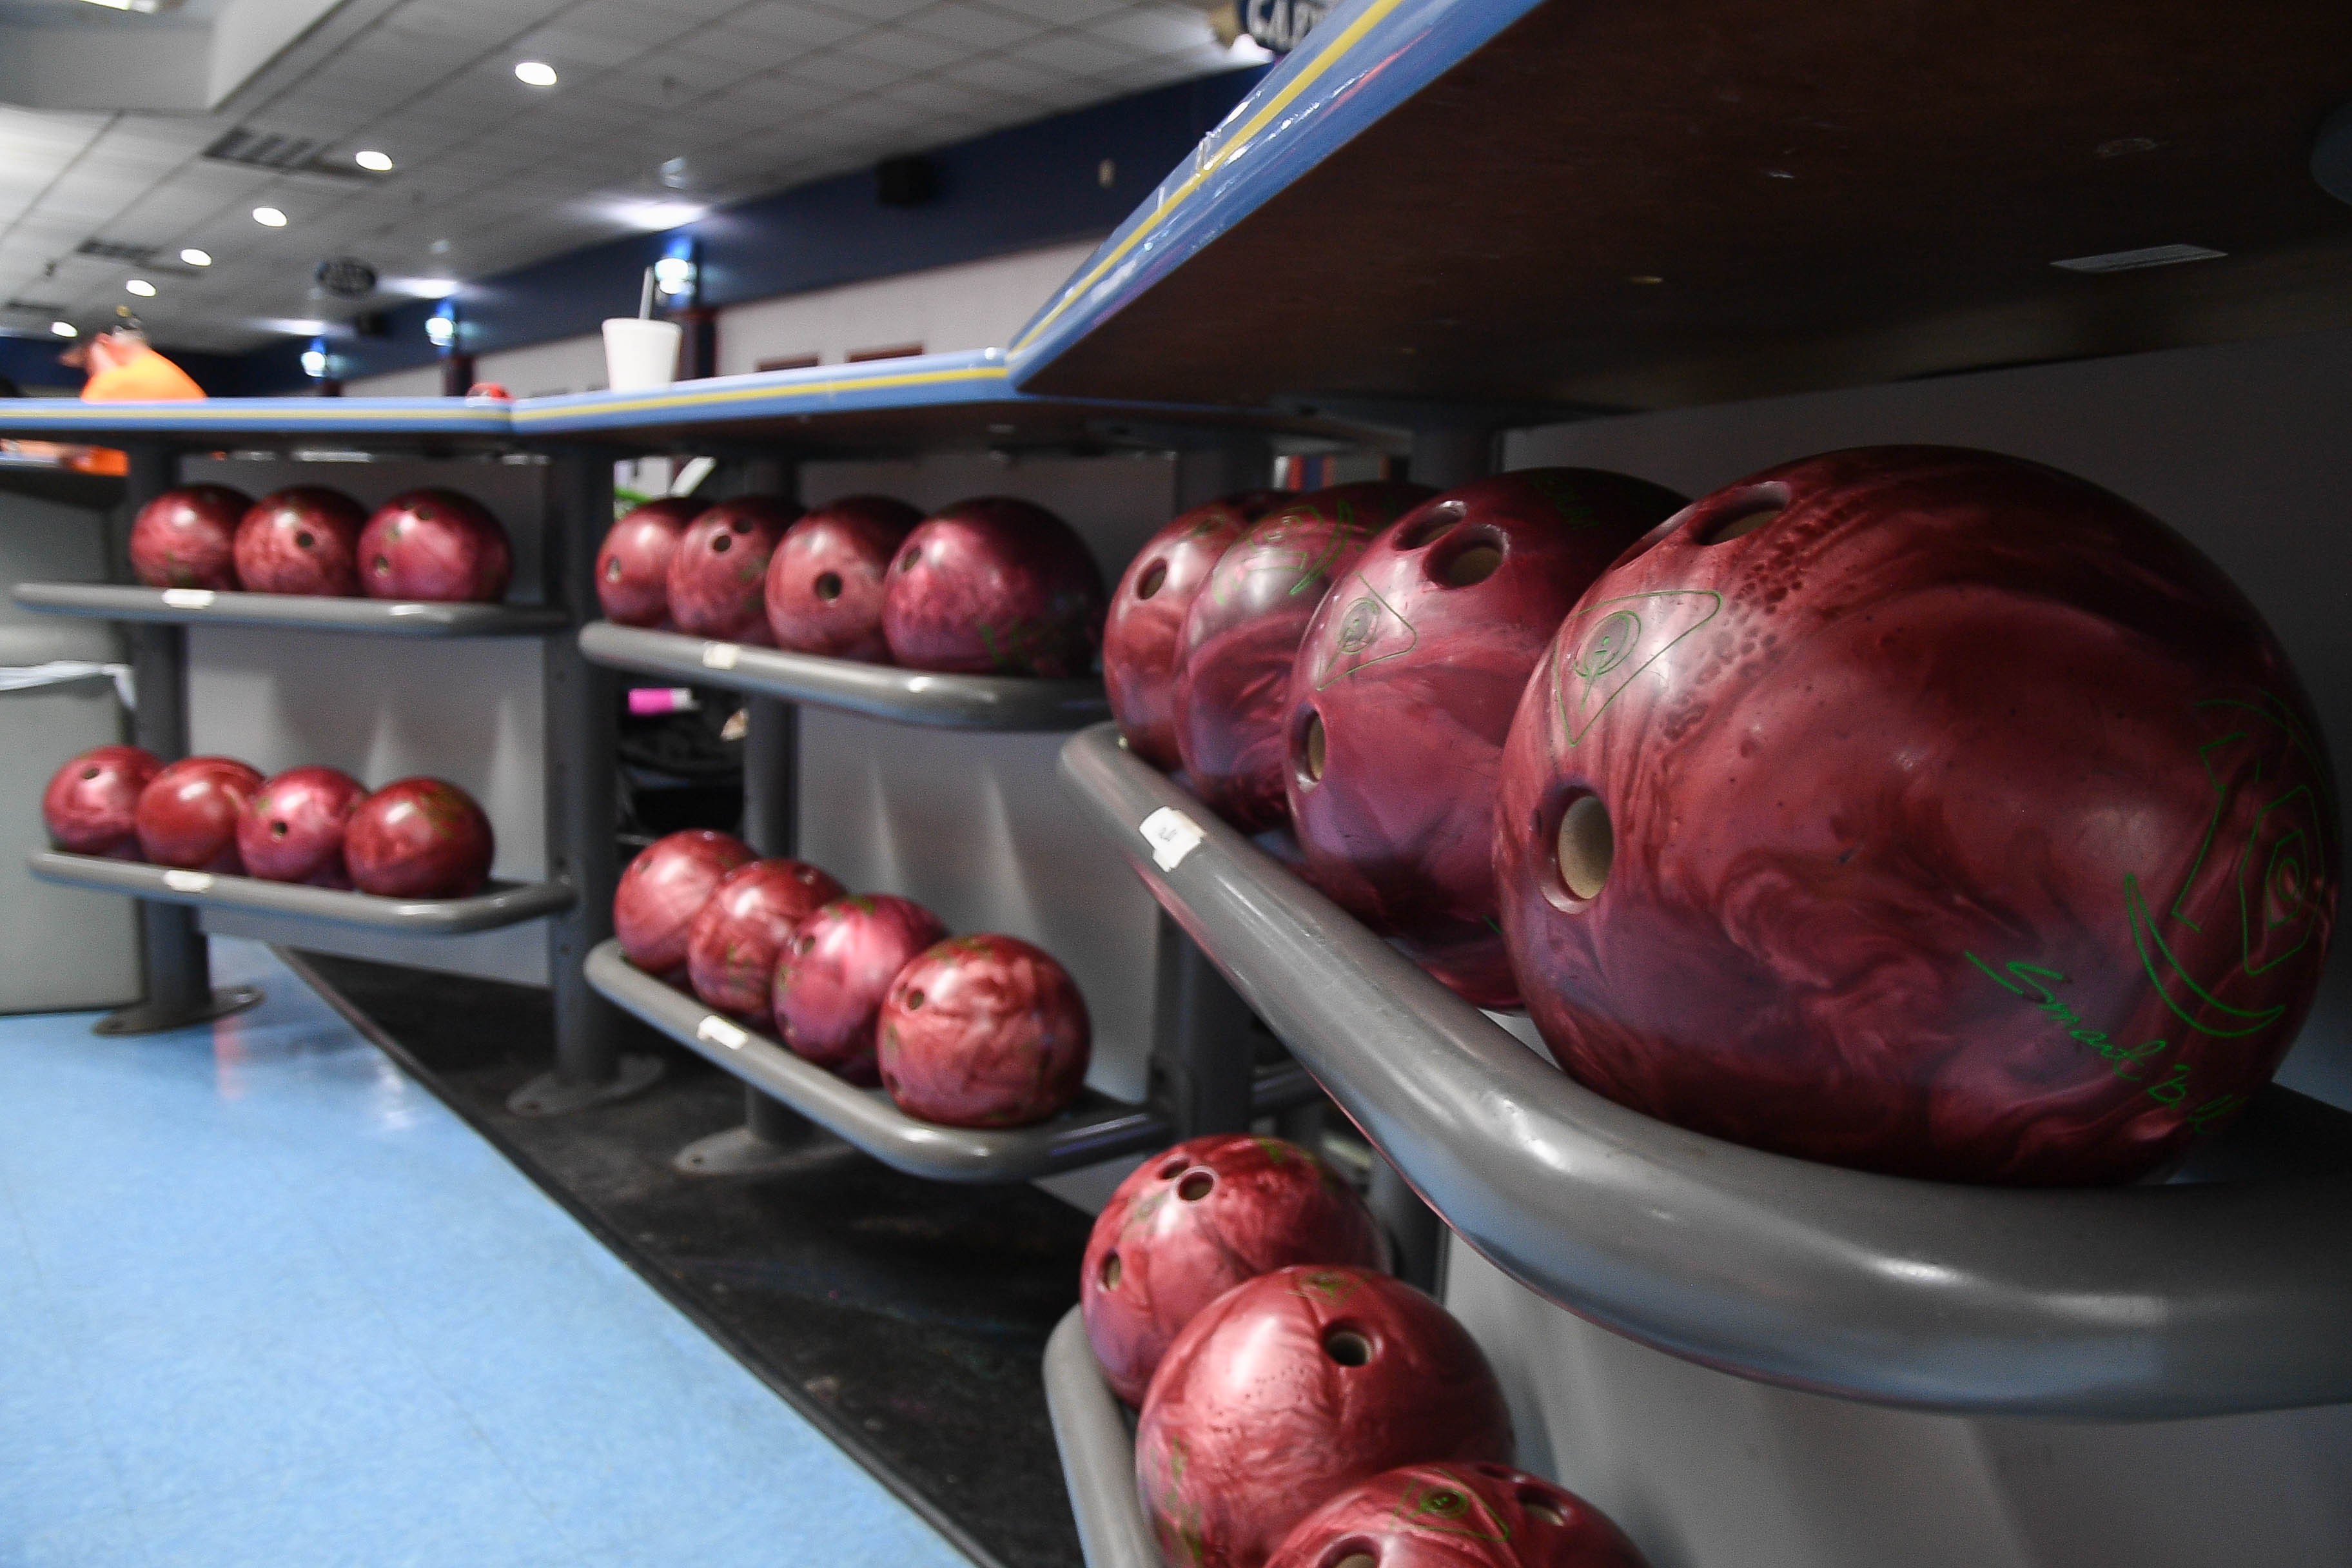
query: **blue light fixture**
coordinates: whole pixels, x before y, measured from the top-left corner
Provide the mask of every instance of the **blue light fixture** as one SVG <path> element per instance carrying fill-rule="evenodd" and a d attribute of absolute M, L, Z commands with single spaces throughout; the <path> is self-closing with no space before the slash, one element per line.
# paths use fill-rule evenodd
<path fill-rule="evenodd" d="M 425 321 L 425 333 L 433 346 L 446 356 L 456 349 L 459 334 L 457 300 L 453 297 L 439 301 L 435 311 Z"/>
<path fill-rule="evenodd" d="M 300 355 L 300 364 L 305 374 L 314 380 L 326 379 L 330 373 L 331 363 L 327 347 L 328 339 L 321 335 L 313 338 Z"/>
<path fill-rule="evenodd" d="M 662 256 L 654 263 L 655 283 L 663 303 L 672 309 L 686 309 L 694 306 L 699 283 L 698 244 L 691 233 L 677 233 L 668 237 Z"/>

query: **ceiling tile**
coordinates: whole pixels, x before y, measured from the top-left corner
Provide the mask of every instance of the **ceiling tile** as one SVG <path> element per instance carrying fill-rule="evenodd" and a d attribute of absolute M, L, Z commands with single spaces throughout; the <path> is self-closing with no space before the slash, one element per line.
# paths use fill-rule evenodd
<path fill-rule="evenodd" d="M 1034 17 L 1020 16 L 977 5 L 936 5 L 926 10 L 908 16 L 896 25 L 907 30 L 987 49 L 998 48 L 1028 38 L 1045 29 L 1046 24 Z"/>
<path fill-rule="evenodd" d="M 827 50 L 790 62 L 784 73 L 795 79 L 830 85 L 845 90 L 864 91 L 900 79 L 907 73 L 866 59 Z"/>
<path fill-rule="evenodd" d="M 971 47 L 887 26 L 871 29 L 840 46 L 840 52 L 868 59 L 902 72 L 929 71 L 968 57 L 973 52 Z"/>
<path fill-rule="evenodd" d="M 759 0 L 726 18 L 729 26 L 782 39 L 814 49 L 856 36 L 873 25 L 868 21 L 782 0 Z"/>

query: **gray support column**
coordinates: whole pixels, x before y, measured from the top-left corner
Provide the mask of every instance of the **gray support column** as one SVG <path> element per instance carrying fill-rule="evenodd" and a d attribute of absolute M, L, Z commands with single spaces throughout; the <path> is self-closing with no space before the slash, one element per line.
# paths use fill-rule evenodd
<path fill-rule="evenodd" d="M 1485 425 L 1444 426 L 1418 426 L 1413 430 L 1410 461 L 1412 480 L 1445 489 L 1493 474 L 1499 468 L 1499 432 Z"/>
<path fill-rule="evenodd" d="M 588 987 L 582 969 L 588 952 L 612 934 L 611 907 L 617 879 L 616 752 L 621 682 L 618 674 L 586 663 L 569 628 L 542 642 L 547 876 L 570 881 L 578 894 L 572 907 L 548 921 L 548 955 L 555 1024 L 557 1065 L 509 1096 L 509 1110 L 525 1116 L 562 1114 L 626 1097 L 650 1085 L 661 1073 L 659 1057 L 625 1053 L 623 1044 L 633 1026 L 626 1016 Z M 545 603 L 564 609 L 574 626 L 599 616 L 593 577 L 594 554 L 614 511 L 611 453 L 585 447 L 561 449 L 549 468 L 541 545 Z"/>
<path fill-rule="evenodd" d="M 1262 489 L 1271 487 L 1274 458 L 1271 445 L 1262 437 L 1236 432 L 1231 438 L 1213 447 L 1180 451 L 1176 458 L 1174 512 L 1180 512 L 1227 494 L 1248 489 Z"/>
<path fill-rule="evenodd" d="M 237 1012 L 260 1001 L 263 993 L 254 987 L 211 988 L 207 942 L 194 908 L 147 901 L 138 907 L 145 987 L 142 1001 L 108 1015 L 94 1026 L 94 1033 L 110 1036 L 152 1033 L 184 1026 Z M 137 624 L 125 627 L 138 700 L 131 728 L 133 742 L 169 763 L 190 754 L 186 700 L 186 631 L 177 625 Z M 126 502 L 131 514 L 177 481 L 177 453 L 165 446 L 131 447 Z"/>

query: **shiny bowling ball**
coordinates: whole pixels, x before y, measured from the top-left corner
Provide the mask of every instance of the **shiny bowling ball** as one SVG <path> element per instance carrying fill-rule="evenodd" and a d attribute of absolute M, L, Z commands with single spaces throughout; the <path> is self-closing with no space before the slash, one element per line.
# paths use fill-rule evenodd
<path fill-rule="evenodd" d="M 693 921 L 727 875 L 757 858 L 750 847 L 732 836 L 709 829 L 686 829 L 665 836 L 634 856 L 619 879 L 613 905 L 614 931 L 629 961 L 638 968 L 677 984 L 686 982 L 689 930 Z"/>
<path fill-rule="evenodd" d="M 1391 1470 L 1334 1496 L 1297 1525 L 1268 1561 L 1267 1568 L 1646 1568 L 1646 1560 L 1612 1520 L 1573 1492 L 1506 1465 L 1419 1464 Z"/>
<path fill-rule="evenodd" d="M 956 673 L 1079 678 L 1091 671 L 1099 647 L 1105 604 L 1101 573 L 1085 542 L 1066 523 L 1045 509 L 1013 498 L 992 497 L 960 501 L 922 522 L 904 542 L 887 575 L 882 614 L 883 631 L 894 661 L 909 668 Z"/>
<path fill-rule="evenodd" d="M 346 867 L 357 889 L 382 896 L 418 900 L 464 898 L 478 892 L 486 880 L 496 851 L 490 821 L 471 796 L 453 784 L 431 778 L 415 777 L 394 782 L 366 797 L 347 822 L 344 847 Z"/>
<path fill-rule="evenodd" d="M 1276 826 L 1287 817 L 1284 762 L 1290 670 L 1297 647 L 1323 595 L 1348 572 L 1371 535 L 1435 492 L 1423 486 L 1379 481 L 1338 486 L 1297 498 L 1265 515 L 1214 563 L 1186 614 L 1179 644 L 1174 708 L 1177 747 L 1187 779 L 1204 804 L 1246 833 Z"/>
<path fill-rule="evenodd" d="M 138 850 L 135 814 L 140 794 L 164 766 L 160 760 L 141 747 L 110 744 L 83 752 L 56 770 L 45 789 L 42 801 L 43 824 L 53 845 L 60 850 L 93 856 L 134 857 Z"/>
<path fill-rule="evenodd" d="M 497 603 L 504 597 L 511 574 L 511 550 L 504 528 L 488 510 L 470 498 L 448 489 L 426 489 L 398 495 L 377 510 L 361 531 L 358 552 L 362 589 L 370 598 L 402 601 Z"/>
<path fill-rule="evenodd" d="M 358 541 L 369 515 L 356 500 L 339 491 L 318 486 L 297 486 L 270 493 L 247 510 L 237 527 L 233 546 L 236 574 L 247 592 L 328 596 L 357 596 L 362 593 L 358 563 Z"/>
<path fill-rule="evenodd" d="M 614 522 L 601 543 L 594 568 L 597 595 L 605 618 L 617 625 L 645 627 L 660 626 L 668 617 L 668 571 L 682 532 L 706 504 L 685 499 L 662 499 L 641 504 Z"/>
<path fill-rule="evenodd" d="M 771 988 L 780 955 L 801 924 L 821 906 L 845 895 L 842 884 L 817 867 L 784 857 L 753 861 L 725 875 L 688 926 L 688 965 L 692 991 L 709 1006 L 764 1026 L 771 1016 Z"/>
<path fill-rule="evenodd" d="M 1091 1043 L 1089 1016 L 1076 982 L 1055 958 L 1029 942 L 1003 934 L 979 934 L 940 942 L 908 963 L 889 987 L 879 1016 L 877 1040 L 883 1085 L 901 1110 L 918 1119 L 956 1127 L 1010 1127 L 1041 1122 L 1067 1108 L 1082 1089 Z"/>
<path fill-rule="evenodd" d="M 1182 620 L 1217 560 L 1260 516 L 1285 499 L 1279 491 L 1252 490 L 1212 501 L 1180 515 L 1148 540 L 1128 566 L 1112 595 L 1102 642 L 1103 672 L 1112 714 L 1131 752 L 1164 772 L 1180 767 L 1173 709 L 1175 672 Z"/>
<path fill-rule="evenodd" d="M 742 496 L 705 508 L 682 531 L 668 568 L 667 595 L 670 616 L 681 633 L 716 640 L 765 646 L 772 640 L 765 615 L 764 586 L 772 552 L 799 510 L 793 503 L 777 497 Z"/>
<path fill-rule="evenodd" d="M 1081 1305 L 1089 1341 L 1114 1392 L 1137 1405 L 1170 1343 L 1191 1319 L 1226 1290 L 1261 1274 L 1294 1264 L 1350 1265 L 1384 1271 L 1389 1264 L 1389 1243 L 1360 1197 L 1317 1153 L 1276 1138 L 1226 1132 L 1188 1140 L 1147 1161 L 1122 1182 L 1094 1223 L 1081 1271 Z"/>
<path fill-rule="evenodd" d="M 264 782 L 260 773 L 242 762 L 217 756 L 197 756 L 173 763 L 156 773 L 141 793 L 134 814 L 137 839 L 144 859 L 171 868 L 229 874 L 241 873 L 236 830 L 240 812 Z"/>
<path fill-rule="evenodd" d="M 1592 469 L 1530 469 L 1478 480 L 1426 502 L 1376 536 L 1314 612 L 1290 673 L 1286 779 L 1292 826 L 1303 852 L 1307 879 L 1464 997 L 1485 1008 L 1516 1006 L 1518 990 L 1499 931 L 1492 858 L 1494 798 L 1502 750 L 1519 698 L 1551 635 L 1591 582 L 1635 540 L 1685 503 L 1681 496 L 1641 480 Z"/>
<path fill-rule="evenodd" d="M 764 587 L 766 616 L 776 647 L 788 651 L 878 663 L 889 663 L 889 648 L 881 626 L 887 575 L 894 556 L 923 516 L 914 506 L 887 497 L 860 495 L 830 501 L 803 515 L 786 531 L 771 561 Z"/>
<path fill-rule="evenodd" d="M 881 1083 L 876 1038 L 882 1003 L 894 980 L 917 955 L 949 937 L 948 928 L 932 912 L 912 900 L 886 894 L 852 895 L 825 904 L 803 922 L 779 961 L 772 987 L 772 1009 L 781 1038 L 798 1055 L 866 1088 Z"/>
<path fill-rule="evenodd" d="M 131 532 L 127 550 L 134 576 L 143 585 L 159 588 L 192 588 L 231 591 L 240 588 L 235 564 L 235 540 L 239 522 L 252 505 L 249 496 L 223 485 L 199 484 L 168 489 L 140 509 Z"/>
<path fill-rule="evenodd" d="M 346 889 L 352 885 L 344 862 L 344 845 L 350 819 L 368 793 L 361 782 L 331 767 L 306 764 L 272 776 L 249 798 L 238 817 L 236 838 L 246 873 L 263 879 Z"/>
<path fill-rule="evenodd" d="M 1360 1268 L 1300 1265 L 1268 1273 L 1228 1291 L 1194 1316 L 1171 1345 L 1145 1395 L 1135 1448 L 1139 1494 L 1166 1561 L 1208 1568 L 1259 1568 L 1302 1517 L 1342 1489 L 1400 1466 L 1434 1462 L 1509 1462 L 1513 1445 L 1511 1422 L 1499 1384 L 1475 1341 L 1442 1306 L 1408 1284 Z"/>
<path fill-rule="evenodd" d="M 2322 972 L 2339 884 L 2334 783 L 2314 715 L 2283 650 L 2252 606 L 2210 562 L 2154 519 L 2097 487 L 2033 463 L 1974 451 L 1895 447 L 1834 453 L 1772 468 L 1696 502 L 1596 582 L 1560 629 L 1522 700 L 1504 758 L 1496 852 L 1506 931 L 1532 1015 L 1561 1067 L 1598 1092 L 1663 1120 L 1760 1149 L 1907 1176 L 2021 1185 L 2126 1182 L 2148 1173 L 2242 1110 L 2295 1037 Z"/>

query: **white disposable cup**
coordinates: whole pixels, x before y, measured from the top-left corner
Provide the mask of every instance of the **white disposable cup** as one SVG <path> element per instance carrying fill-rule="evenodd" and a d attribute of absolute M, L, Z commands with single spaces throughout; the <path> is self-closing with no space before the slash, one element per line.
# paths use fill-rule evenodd
<path fill-rule="evenodd" d="M 615 317 L 602 322 L 610 390 L 625 391 L 664 387 L 675 383 L 683 333 L 681 324 L 673 321 Z"/>

